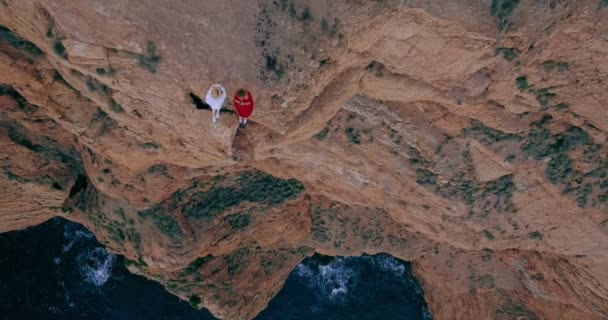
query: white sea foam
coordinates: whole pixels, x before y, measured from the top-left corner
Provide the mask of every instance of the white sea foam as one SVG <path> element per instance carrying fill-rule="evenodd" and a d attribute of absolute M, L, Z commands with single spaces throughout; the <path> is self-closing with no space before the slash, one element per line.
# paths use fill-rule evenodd
<path fill-rule="evenodd" d="M 77 260 L 80 267 L 80 271 L 86 281 L 91 283 L 99 287 L 105 284 L 111 276 L 115 260 L 115 256 L 108 253 L 103 247 L 98 247 L 91 250 L 85 251 L 78 256 Z"/>
<path fill-rule="evenodd" d="M 306 265 L 301 264 L 296 267 L 296 274 L 302 279 L 304 284 L 310 288 L 315 289 L 316 294 L 333 303 L 344 301 L 347 297 L 350 289 L 356 285 L 358 276 L 357 272 L 345 263 L 344 258 L 338 258 L 328 264 L 319 266 L 319 272 L 314 271 Z"/>
<path fill-rule="evenodd" d="M 64 229 L 64 236 L 66 239 L 70 239 L 69 243 L 63 246 L 63 251 L 64 253 L 69 251 L 78 240 L 85 238 L 85 239 L 89 239 L 93 237 L 93 234 L 89 232 L 80 230 L 77 230 L 72 227 L 68 227 L 68 224 Z"/>
<path fill-rule="evenodd" d="M 381 256 L 377 256 L 373 258 L 374 263 L 380 270 L 394 274 L 398 276 L 405 276 L 406 268 L 404 264 L 392 256 L 388 255 Z"/>

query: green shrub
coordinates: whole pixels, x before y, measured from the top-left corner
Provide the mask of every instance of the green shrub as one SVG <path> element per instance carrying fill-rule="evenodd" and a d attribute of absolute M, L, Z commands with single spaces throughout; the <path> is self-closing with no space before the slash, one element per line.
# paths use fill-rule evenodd
<path fill-rule="evenodd" d="M 497 47 L 496 50 L 496 54 L 498 55 L 502 55 L 504 59 L 505 59 L 510 62 L 511 61 L 512 61 L 518 56 L 518 52 L 517 50 L 513 48 L 501 47 Z"/>
<path fill-rule="evenodd" d="M 297 13 L 295 5 L 293 1 L 289 3 L 289 13 L 291 18 L 295 18 L 297 17 Z"/>
<path fill-rule="evenodd" d="M 529 238 L 534 239 L 541 239 L 543 238 L 542 234 L 538 231 L 533 231 L 528 234 Z"/>
<path fill-rule="evenodd" d="M 526 76 L 521 76 L 517 78 L 516 79 L 516 84 L 519 90 L 522 91 L 526 90 L 530 87 L 529 86 Z"/>
<path fill-rule="evenodd" d="M 169 214 L 165 213 L 165 210 L 160 205 L 156 205 L 148 209 L 138 212 L 139 217 L 146 219 L 150 219 L 159 230 L 175 242 L 179 242 L 182 237 L 182 232 L 181 228 L 175 218 Z"/>
<path fill-rule="evenodd" d="M 56 40 L 53 44 L 53 50 L 56 54 L 62 58 L 67 60 L 68 58 L 66 50 L 62 43 L 60 41 Z"/>
<path fill-rule="evenodd" d="M 558 70 L 556 71 L 562 72 L 567 71 L 569 68 L 569 63 L 567 62 L 559 62 L 551 60 L 549 60 L 542 63 L 543 70 L 546 72 L 552 72 Z"/>
<path fill-rule="evenodd" d="M 191 295 L 189 299 L 189 303 L 192 307 L 197 308 L 201 302 L 201 298 L 199 296 L 195 295 Z"/>
<path fill-rule="evenodd" d="M 92 92 L 99 90 L 100 91 L 104 94 L 109 95 L 113 93 L 112 89 L 108 87 L 94 78 L 90 76 L 87 76 L 85 82 L 88 90 Z"/>
<path fill-rule="evenodd" d="M 519 134 L 508 133 L 485 126 L 484 124 L 477 120 L 472 120 L 471 125 L 467 128 L 464 131 L 465 136 L 472 137 L 486 145 L 491 145 L 495 143 L 506 141 L 510 141 L 517 142 L 523 139 Z"/>
<path fill-rule="evenodd" d="M 249 259 L 251 255 L 251 250 L 247 247 L 241 247 L 232 253 L 224 257 L 224 259 L 227 265 L 227 271 L 230 276 L 235 276 L 240 270 L 243 264 L 245 264 Z"/>
<path fill-rule="evenodd" d="M 186 216 L 194 218 L 202 218 L 209 219 L 214 217 L 220 213 L 238 205 L 244 201 L 259 203 L 272 206 L 277 205 L 294 198 L 298 196 L 304 188 L 300 182 L 294 179 L 285 180 L 276 178 L 260 171 L 254 170 L 243 173 L 238 179 L 236 186 L 225 187 L 215 186 L 206 192 L 198 192 L 193 194 L 184 206 L 183 211 Z"/>
<path fill-rule="evenodd" d="M 146 48 L 146 55 L 139 55 L 138 61 L 139 65 L 153 74 L 157 72 L 157 67 L 161 60 L 161 56 L 157 53 L 156 45 L 152 42 L 148 42 Z"/>
<path fill-rule="evenodd" d="M 491 232 L 487 230 L 483 230 L 485 237 L 489 240 L 494 240 L 494 236 Z"/>
<path fill-rule="evenodd" d="M 280 80 L 284 74 L 286 70 L 286 64 L 281 61 L 280 57 L 280 53 L 278 50 L 268 55 L 266 55 L 266 62 L 265 67 L 267 72 L 268 71 L 274 73 L 275 79 L 276 80 Z"/>
<path fill-rule="evenodd" d="M 102 76 L 106 76 L 104 75 L 110 76 L 114 76 L 116 73 L 116 69 L 110 67 L 110 68 L 106 70 L 105 68 L 99 67 L 97 68 L 96 69 L 96 73 Z"/>
<path fill-rule="evenodd" d="M 329 128 L 327 127 L 326 126 L 323 130 L 318 133 L 314 135 L 314 138 L 319 141 L 321 141 L 325 140 L 329 133 Z"/>
<path fill-rule="evenodd" d="M 108 105 L 111 110 L 116 113 L 121 113 L 125 111 L 123 107 L 119 104 L 117 102 L 113 97 L 110 97 L 108 100 Z"/>
<path fill-rule="evenodd" d="M 496 199 L 494 203 L 494 207 L 500 211 L 507 211 L 515 209 L 512 203 L 512 196 L 515 189 L 515 186 L 513 182 L 513 175 L 509 174 L 510 175 L 505 175 L 495 180 L 487 182 L 485 186 L 484 191 L 480 198 L 483 199 L 487 199 L 489 194 L 495 195 Z"/>
<path fill-rule="evenodd" d="M 502 30 L 509 24 L 507 18 L 511 15 L 518 5 L 520 0 L 492 0 L 490 10 L 491 15 L 495 16 L 499 20 L 499 24 Z"/>
<path fill-rule="evenodd" d="M 199 257 L 196 259 L 186 267 L 185 271 L 190 274 L 197 272 L 198 269 L 210 261 L 214 259 L 212 255 L 208 255 L 204 257 Z"/>
<path fill-rule="evenodd" d="M 550 88 L 544 88 L 537 90 L 535 93 L 537 101 L 544 107 L 547 107 L 551 98 L 555 97 L 556 94 L 550 92 Z"/>
<path fill-rule="evenodd" d="M 353 128 L 349 127 L 345 129 L 345 132 L 347 137 L 351 143 L 359 145 L 361 142 L 361 137 L 358 130 L 357 130 Z"/>
<path fill-rule="evenodd" d="M 509 303 L 502 304 L 496 312 L 499 315 L 507 315 L 515 318 L 519 320 L 532 320 L 537 319 L 536 315 L 525 307 L 521 302 L 507 302 Z"/>
<path fill-rule="evenodd" d="M 145 149 L 158 149 L 159 147 L 158 145 L 152 142 L 146 142 L 142 144 L 142 147 Z"/>
<path fill-rule="evenodd" d="M 288 0 L 280 0 L 280 6 L 283 11 L 285 11 L 287 9 L 288 5 Z"/>
<path fill-rule="evenodd" d="M 11 46 L 23 52 L 32 60 L 36 58 L 45 55 L 37 46 L 30 42 L 23 39 L 15 34 L 10 30 L 4 26 L 0 25 L 0 42 L 2 41 L 6 42 Z"/>
<path fill-rule="evenodd" d="M 434 173 L 426 169 L 422 168 L 418 168 L 416 171 L 416 183 L 420 184 L 421 185 L 436 185 L 437 183 L 437 174 Z"/>
<path fill-rule="evenodd" d="M 322 18 L 321 23 L 321 30 L 324 32 L 329 32 L 329 24 L 326 18 Z"/>
<path fill-rule="evenodd" d="M 154 174 L 155 173 L 160 174 L 166 176 L 168 176 L 168 169 L 165 165 L 161 164 L 157 164 L 159 165 L 154 165 L 149 168 L 148 168 L 147 172 L 150 173 Z"/>
<path fill-rule="evenodd" d="M 411 165 L 418 166 L 418 165 L 426 167 L 426 166 L 430 165 L 430 162 L 425 159 L 416 148 L 410 147 L 408 149 L 409 162 Z"/>
<path fill-rule="evenodd" d="M 233 229 L 243 229 L 247 228 L 250 224 L 252 219 L 250 215 L 246 213 L 240 213 L 233 215 L 227 216 L 225 220 L 226 220 Z"/>
<path fill-rule="evenodd" d="M 313 19 L 312 13 L 308 7 L 305 7 L 302 12 L 299 18 L 300 21 L 306 24 L 310 23 Z"/>

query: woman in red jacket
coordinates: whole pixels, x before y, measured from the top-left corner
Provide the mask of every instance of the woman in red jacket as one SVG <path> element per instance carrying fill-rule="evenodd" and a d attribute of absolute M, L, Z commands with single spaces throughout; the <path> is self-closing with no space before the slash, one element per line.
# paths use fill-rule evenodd
<path fill-rule="evenodd" d="M 248 117 L 252 114 L 254 106 L 253 96 L 250 92 L 244 89 L 239 89 L 236 94 L 234 98 L 234 106 L 239 117 L 239 122 L 242 127 L 246 125 Z"/>

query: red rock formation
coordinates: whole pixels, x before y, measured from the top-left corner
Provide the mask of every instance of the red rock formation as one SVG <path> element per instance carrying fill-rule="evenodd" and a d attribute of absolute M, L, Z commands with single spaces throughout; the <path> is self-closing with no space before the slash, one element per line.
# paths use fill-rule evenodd
<path fill-rule="evenodd" d="M 356 1 L 256 1 L 196 2 L 61 0 L 1 0 L 0 7 L 0 140 L 2 145 L 0 231 L 20 229 L 59 215 L 86 225 L 112 251 L 128 258 L 130 270 L 160 282 L 171 292 L 226 319 L 252 319 L 280 289 L 289 272 L 304 257 L 315 252 L 334 255 L 386 252 L 413 263 L 435 319 L 600 319 L 608 317 L 608 108 L 608 62 L 608 9 L 603 1 Z M 230 94 L 242 86 L 254 93 L 257 107 L 246 130 L 238 131 L 238 118 L 227 112 L 216 127 L 210 120 L 210 111 L 195 108 L 190 94 L 203 96 L 210 83 L 224 83 Z"/>

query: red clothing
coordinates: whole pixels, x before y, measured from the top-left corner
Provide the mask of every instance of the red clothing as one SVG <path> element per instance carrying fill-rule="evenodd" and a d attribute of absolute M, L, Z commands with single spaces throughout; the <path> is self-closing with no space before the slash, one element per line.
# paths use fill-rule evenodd
<path fill-rule="evenodd" d="M 243 118 L 247 118 L 251 115 L 253 111 L 254 105 L 253 97 L 249 91 L 247 91 L 245 97 L 242 98 L 238 96 L 238 92 L 234 97 L 234 106 L 238 115 Z"/>

